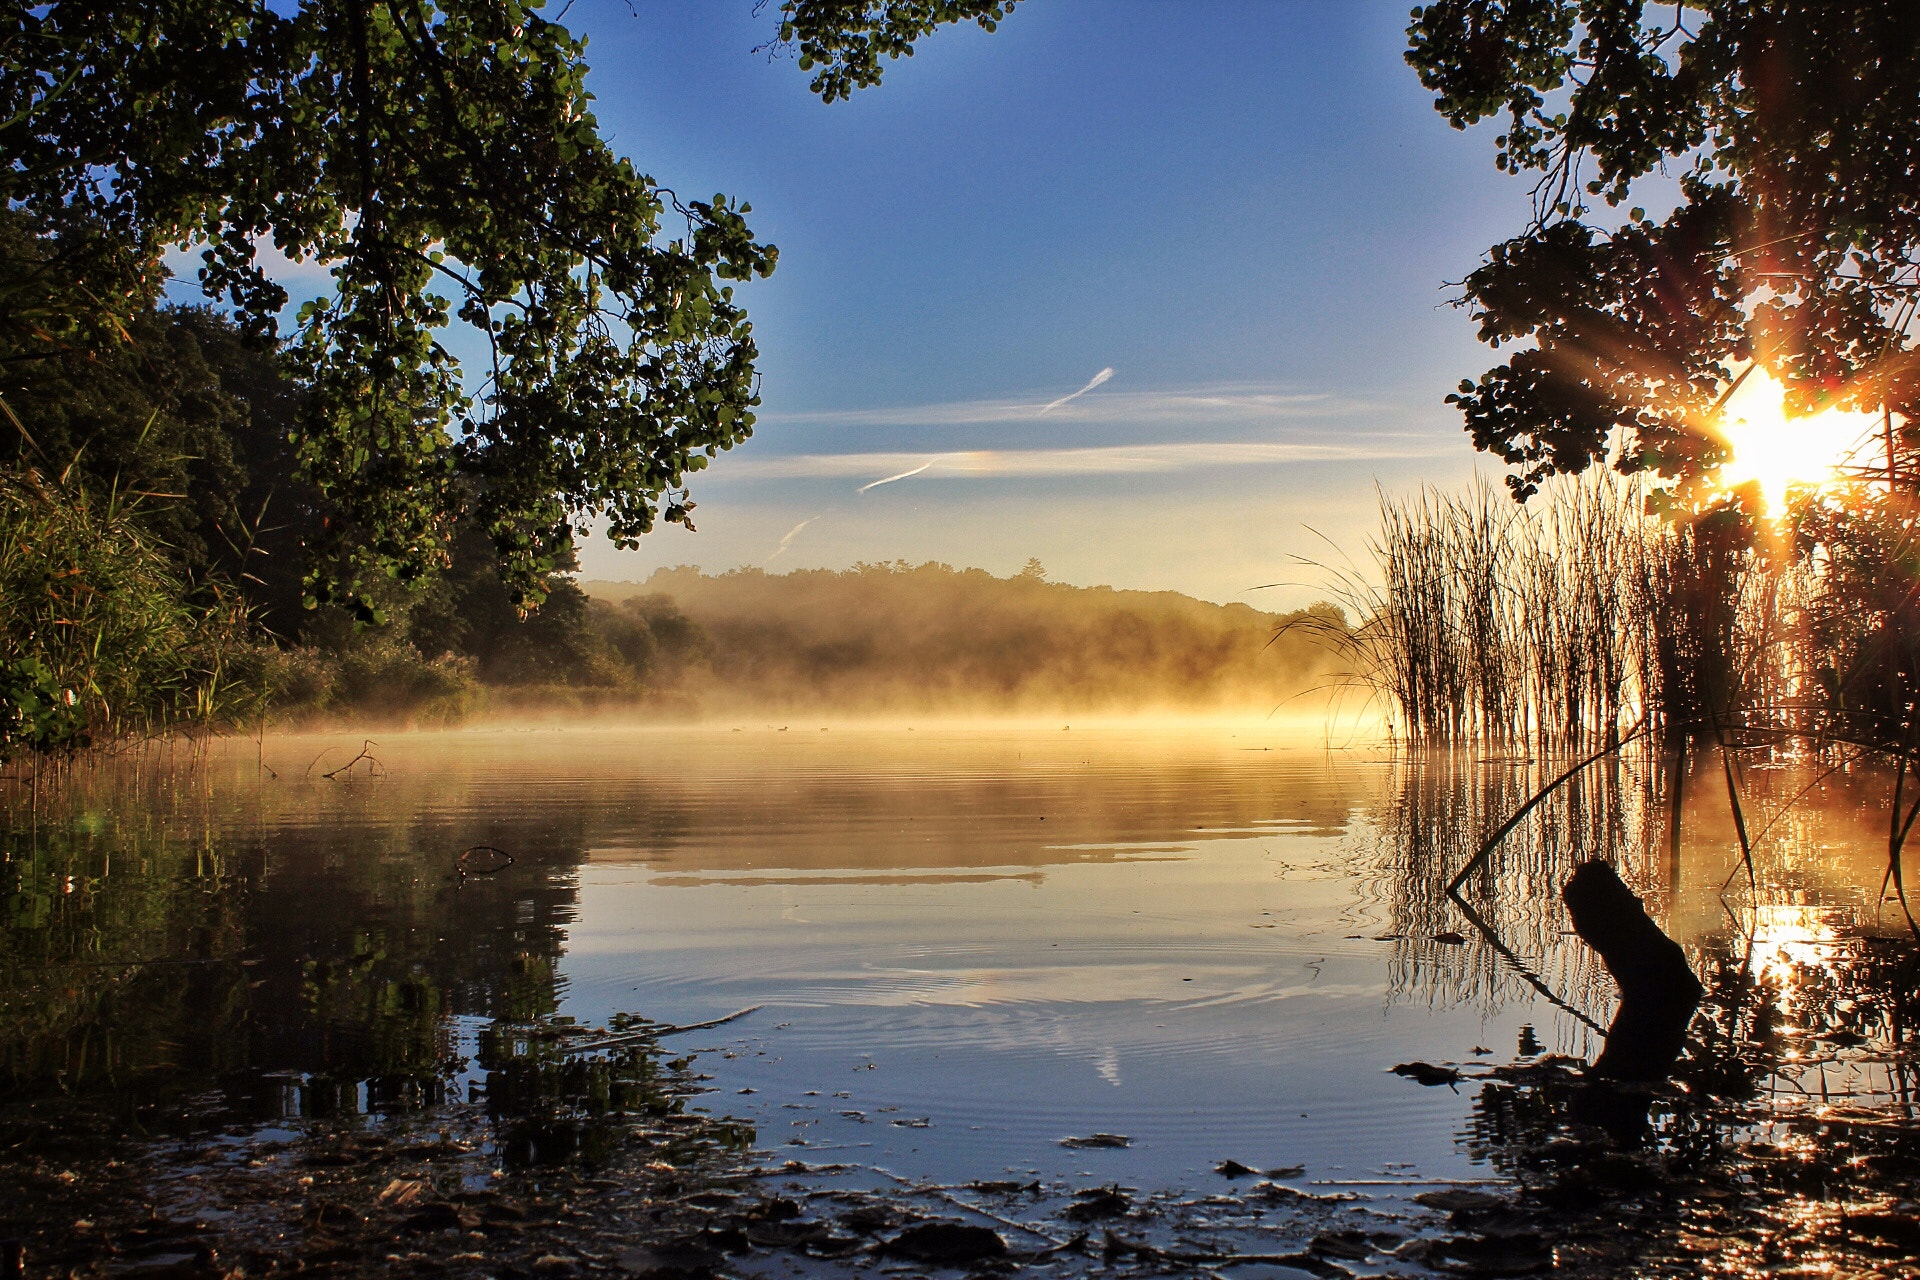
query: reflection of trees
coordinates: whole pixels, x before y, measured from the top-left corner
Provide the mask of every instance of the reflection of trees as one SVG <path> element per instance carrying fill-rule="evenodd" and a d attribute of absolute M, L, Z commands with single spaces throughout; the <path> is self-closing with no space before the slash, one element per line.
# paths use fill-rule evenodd
<path fill-rule="evenodd" d="M 593 1057 L 567 1053 L 564 1045 L 525 1027 L 498 1024 L 480 1037 L 479 1062 L 487 1071 L 485 1088 L 501 1160 L 509 1169 L 571 1163 L 593 1166 L 605 1163 L 632 1135 L 630 1119 L 659 1122 L 645 1141 L 655 1148 L 654 1157 L 675 1165 L 686 1164 L 712 1150 L 746 1151 L 756 1136 L 751 1126 L 688 1113 L 684 1105 L 691 1090 L 683 1077 L 689 1059 L 663 1061 L 661 1052 L 649 1043 L 620 1046 Z"/>
<path fill-rule="evenodd" d="M 560 1237 L 601 1239 L 612 1222 L 627 1238 L 660 1228 L 632 1221 L 633 1208 L 739 1172 L 754 1129 L 688 1105 L 707 1088 L 635 1025 L 608 1039 L 556 1018 L 563 928 L 571 917 L 587 818 L 548 805 L 475 820 L 473 798 L 450 788 L 205 786 L 178 773 L 169 781 L 84 776 L 35 822 L 11 822 L 0 846 L 0 885 L 8 911 L 0 941 L 0 1237 L 23 1240 L 41 1270 L 94 1274 L 105 1257 L 134 1274 L 214 1274 L 199 1263 L 146 1268 L 149 1234 L 176 1230 L 235 1274 L 307 1270 L 385 1276 L 395 1247 L 434 1247 L 431 1233 L 459 1227 L 461 1250 L 486 1249 L 489 1274 L 532 1274 Z M 637 1193 L 589 1225 L 548 1197 L 574 1194 L 610 1174 Z M 478 835 L 515 853 L 513 864 L 491 875 L 456 877 L 454 856 Z"/>
<path fill-rule="evenodd" d="M 0 1078 L 9 1093 L 114 1088 L 134 1090 L 163 1077 L 224 1071 L 243 1065 L 248 973 L 243 965 L 246 858 L 224 855 L 204 841 L 177 838 L 140 808 L 109 828 L 84 811 L 59 824 L 9 821 L 0 836 L 0 894 L 6 905 L 5 929 L 0 929 Z"/>
<path fill-rule="evenodd" d="M 235 1102 L 326 1111 L 376 1106 L 435 1099 L 456 1063 L 450 1016 L 525 1020 L 549 1014 L 558 1003 L 557 964 L 583 842 L 578 825 L 552 813 L 495 822 L 491 836 L 519 851 L 511 874 L 461 880 L 451 874 L 451 856 L 469 839 L 436 796 L 409 793 L 390 809 L 379 792 L 262 785 L 209 789 L 185 770 L 159 777 L 108 773 L 79 777 L 52 808 L 8 822 L 0 880 L 9 915 L 0 936 L 0 1071 L 10 1094 L 176 1090 L 225 1081 Z M 298 1099 L 287 1097 L 287 1078 L 301 1078 Z"/>

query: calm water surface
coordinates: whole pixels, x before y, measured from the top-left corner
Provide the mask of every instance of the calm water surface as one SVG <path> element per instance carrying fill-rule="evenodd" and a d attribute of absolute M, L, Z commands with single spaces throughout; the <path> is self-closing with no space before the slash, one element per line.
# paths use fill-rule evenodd
<path fill-rule="evenodd" d="M 752 1123 L 761 1150 L 951 1181 L 1025 1174 L 1156 1188 L 1216 1186 L 1215 1163 L 1305 1167 L 1298 1185 L 1500 1180 L 1474 1088 L 1424 1087 L 1389 1070 L 1407 1060 L 1470 1064 L 1544 1052 L 1591 1055 L 1612 989 L 1568 927 L 1556 888 L 1579 858 L 1608 853 L 1698 957 L 1748 946 L 1779 983 L 1859 937 L 1893 931 L 1877 892 L 1869 783 L 1830 782 L 1821 825 L 1796 810 L 1767 830 L 1762 899 L 1739 903 L 1737 846 L 1706 788 L 1678 846 L 1667 843 L 1631 777 L 1617 772 L 1570 792 L 1515 838 L 1476 890 L 1499 949 L 1448 908 L 1439 887 L 1543 774 L 1521 758 L 1417 761 L 1259 725 L 856 727 L 792 723 L 691 729 L 495 731 L 384 737 L 342 774 L 360 739 L 280 737 L 219 746 L 204 760 L 77 777 L 63 808 L 9 829 L 10 912 L 1 960 L 12 1088 L 128 1094 L 157 1127 L 209 1089 L 256 1122 L 413 1104 L 471 1086 L 475 1037 L 493 1020 L 638 1016 L 678 1024 L 758 1011 L 680 1040 L 712 1078 L 706 1107 Z M 1892 1069 L 1834 1061 L 1820 1087 L 1885 1100 L 1901 1091 Z M 1759 769 L 1749 779 L 1759 824 L 1800 782 Z M 456 857 L 473 844 L 507 850 L 512 866 L 463 879 Z M 1083 1150 L 1061 1142 L 1097 1133 L 1126 1135 L 1128 1148 Z"/>

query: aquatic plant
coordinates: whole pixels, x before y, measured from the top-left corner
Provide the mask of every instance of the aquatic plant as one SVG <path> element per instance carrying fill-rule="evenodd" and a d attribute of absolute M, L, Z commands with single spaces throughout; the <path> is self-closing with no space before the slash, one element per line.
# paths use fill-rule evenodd
<path fill-rule="evenodd" d="M 1915 604 L 1889 586 L 1915 576 L 1873 577 L 1895 541 L 1854 548 L 1844 560 L 1798 523 L 1784 532 L 1754 519 L 1736 497 L 1684 518 L 1649 516 L 1643 482 L 1599 471 L 1548 482 L 1528 504 L 1514 504 L 1483 480 L 1461 495 L 1428 489 L 1405 499 L 1381 495 L 1381 532 L 1371 544 L 1373 570 L 1335 570 L 1333 590 L 1359 621 L 1351 628 L 1318 628 L 1316 635 L 1346 660 L 1340 681 L 1381 705 L 1398 737 L 1420 743 L 1535 743 L 1552 752 L 1590 751 L 1643 733 L 1654 742 L 1762 740 L 1769 735 L 1873 737 L 1861 715 L 1899 719 L 1893 687 L 1906 654 L 1889 627 Z"/>
<path fill-rule="evenodd" d="M 1564 747 L 1618 740 L 1634 723 L 1661 710 L 1662 674 L 1655 637 L 1645 629 L 1648 591 L 1661 581 L 1655 568 L 1665 551 L 1658 528 L 1644 514 L 1640 485 L 1609 473 L 1555 484 L 1529 505 L 1516 505 L 1483 480 L 1462 496 L 1429 489 L 1406 499 L 1381 496 L 1381 532 L 1371 546 L 1376 572 L 1336 570 L 1332 589 L 1358 623 L 1350 629 L 1319 627 L 1313 618 L 1289 624 L 1308 628 L 1346 659 L 1342 681 L 1384 704 L 1397 732 L 1410 741 L 1508 743 L 1539 739 Z"/>

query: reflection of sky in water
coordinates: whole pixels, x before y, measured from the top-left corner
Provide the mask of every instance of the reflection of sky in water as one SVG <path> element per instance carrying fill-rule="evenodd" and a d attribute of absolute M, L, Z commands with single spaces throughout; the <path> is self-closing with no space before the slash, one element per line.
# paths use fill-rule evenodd
<path fill-rule="evenodd" d="M 1385 916 L 1356 892 L 1355 807 L 1372 802 L 1385 772 L 1376 761 L 1281 740 L 1140 729 L 1105 733 L 843 735 L 768 758 L 748 786 L 708 790 L 672 837 L 649 845 L 612 831 L 581 870 L 579 915 L 568 944 L 569 1011 L 593 1018 L 624 1006 L 679 1020 L 762 1002 L 768 1007 L 725 1040 L 740 1056 L 710 1063 L 729 1109 L 758 1114 L 770 1145 L 802 1139 L 791 1155 L 881 1159 L 905 1171 L 984 1177 L 1008 1168 L 1095 1172 L 1150 1183 L 1182 1181 L 1227 1157 L 1267 1166 L 1305 1161 L 1321 1177 L 1372 1177 L 1387 1160 L 1412 1160 L 1426 1176 L 1479 1175 L 1454 1148 L 1466 1095 L 1423 1089 L 1387 1072 L 1407 1057 L 1464 1058 L 1485 1042 L 1509 1052 L 1526 1010 L 1486 1020 L 1477 1009 L 1411 1009 L 1391 1001 L 1383 969 Z M 1128 1151 L 1064 1152 L 1058 1138 L 1100 1130 L 1134 1137 Z"/>

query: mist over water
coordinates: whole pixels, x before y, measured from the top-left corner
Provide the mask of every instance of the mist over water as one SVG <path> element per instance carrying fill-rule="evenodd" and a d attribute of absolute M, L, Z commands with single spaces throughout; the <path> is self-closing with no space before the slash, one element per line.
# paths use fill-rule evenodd
<path fill-rule="evenodd" d="M 1000 579 L 982 570 L 899 562 L 774 574 L 751 568 L 711 576 L 690 568 L 660 570 L 643 583 L 587 582 L 584 589 L 630 615 L 670 607 L 699 629 L 699 652 L 673 690 L 684 705 L 708 715 L 797 713 L 843 717 L 902 716 L 1168 715 L 1240 717 L 1323 707 L 1342 661 L 1320 633 L 1293 625 L 1308 614 L 1343 620 L 1331 604 L 1294 614 L 1268 613 L 1245 602 L 1219 604 L 1168 591 L 1127 591 L 1050 582 L 1036 560 L 1022 574 Z"/>

